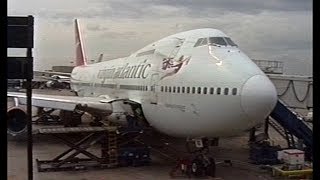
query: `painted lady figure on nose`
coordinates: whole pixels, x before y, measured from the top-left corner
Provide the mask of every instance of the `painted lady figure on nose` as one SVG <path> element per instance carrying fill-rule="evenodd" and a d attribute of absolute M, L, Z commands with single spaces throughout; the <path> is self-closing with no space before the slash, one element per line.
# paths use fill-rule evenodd
<path fill-rule="evenodd" d="M 191 56 L 190 56 L 186 58 L 185 59 L 183 54 L 179 59 L 175 61 L 174 58 L 164 58 L 163 61 L 162 66 L 162 70 L 164 70 L 166 72 L 164 76 L 161 77 L 161 79 L 165 79 L 164 78 L 175 74 L 179 72 L 183 65 L 187 65 L 189 62 L 191 58 Z"/>

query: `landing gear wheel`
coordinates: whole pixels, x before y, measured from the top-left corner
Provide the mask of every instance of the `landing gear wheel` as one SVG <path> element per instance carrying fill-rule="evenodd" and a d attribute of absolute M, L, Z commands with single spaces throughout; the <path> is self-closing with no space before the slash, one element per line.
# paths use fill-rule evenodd
<path fill-rule="evenodd" d="M 194 176 L 199 177 L 203 174 L 203 169 L 201 160 L 197 159 L 194 159 L 191 164 L 191 172 Z"/>

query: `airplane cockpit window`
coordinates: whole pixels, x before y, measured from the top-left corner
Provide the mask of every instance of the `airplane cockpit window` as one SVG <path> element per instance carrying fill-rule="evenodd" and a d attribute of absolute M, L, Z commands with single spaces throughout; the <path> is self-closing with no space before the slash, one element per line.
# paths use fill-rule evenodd
<path fill-rule="evenodd" d="M 208 38 L 203 38 L 203 40 L 200 45 L 207 45 L 208 44 L 207 39 Z"/>
<path fill-rule="evenodd" d="M 212 45 L 220 45 L 227 46 L 227 44 L 223 37 L 209 37 L 209 44 Z"/>
<path fill-rule="evenodd" d="M 198 39 L 194 46 L 195 47 L 200 46 L 200 45 L 202 42 L 204 38 L 199 38 L 201 39 Z"/>
<path fill-rule="evenodd" d="M 237 44 L 236 44 L 228 37 L 224 37 L 228 44 L 228 45 L 233 46 L 237 46 Z"/>
<path fill-rule="evenodd" d="M 226 45 L 233 46 L 238 46 L 228 37 L 209 37 L 209 45 L 217 45 L 228 46 Z"/>
<path fill-rule="evenodd" d="M 208 42 L 207 38 L 202 38 L 198 39 L 199 40 L 195 43 L 194 47 L 206 45 L 208 44 Z"/>

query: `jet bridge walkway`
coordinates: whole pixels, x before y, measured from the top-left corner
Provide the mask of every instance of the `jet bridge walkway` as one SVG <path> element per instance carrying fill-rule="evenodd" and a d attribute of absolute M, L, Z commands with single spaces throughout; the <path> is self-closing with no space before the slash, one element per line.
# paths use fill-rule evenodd
<path fill-rule="evenodd" d="M 306 153 L 312 153 L 313 144 L 313 140 L 312 133 L 313 135 L 312 128 L 307 125 L 299 116 L 299 115 L 295 113 L 285 106 L 285 104 L 279 100 L 278 101 L 276 107 L 270 115 L 275 121 L 282 126 L 284 130 L 297 138 L 302 140 L 306 147 Z M 272 126 L 272 122 L 270 125 Z"/>

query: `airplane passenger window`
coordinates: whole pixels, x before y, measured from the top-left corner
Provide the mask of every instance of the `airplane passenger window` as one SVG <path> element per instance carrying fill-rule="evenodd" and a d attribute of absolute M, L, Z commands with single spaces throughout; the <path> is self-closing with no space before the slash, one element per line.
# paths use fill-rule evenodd
<path fill-rule="evenodd" d="M 220 95 L 221 93 L 221 88 L 217 88 L 217 94 Z"/>
<path fill-rule="evenodd" d="M 187 93 L 190 93 L 190 87 L 187 87 Z"/>
<path fill-rule="evenodd" d="M 163 86 L 161 86 L 161 92 L 163 92 Z"/>
<path fill-rule="evenodd" d="M 203 94 L 207 94 L 207 87 L 204 87 L 203 92 Z"/>
<path fill-rule="evenodd" d="M 201 43 L 203 39 L 204 38 L 199 38 L 201 39 L 198 39 L 194 46 L 195 47 L 199 46 Z"/>
<path fill-rule="evenodd" d="M 230 88 L 225 88 L 224 91 L 224 95 L 228 95 L 229 89 Z"/>
<path fill-rule="evenodd" d="M 201 94 L 201 87 L 198 87 L 198 94 Z"/>
<path fill-rule="evenodd" d="M 177 93 L 180 93 L 180 87 L 177 87 Z"/>
<path fill-rule="evenodd" d="M 223 37 L 209 37 L 209 44 L 217 45 L 221 45 L 226 46 L 227 44 Z"/>
<path fill-rule="evenodd" d="M 228 44 L 228 45 L 233 46 L 238 46 L 228 37 L 224 37 Z"/>
<path fill-rule="evenodd" d="M 182 93 L 185 93 L 185 87 L 182 87 Z"/>
<path fill-rule="evenodd" d="M 176 91 L 176 87 L 174 85 L 173 89 L 173 93 L 177 92 Z"/>
<path fill-rule="evenodd" d="M 165 86 L 165 92 L 167 92 L 167 86 Z"/>
<path fill-rule="evenodd" d="M 210 90 L 210 94 L 214 94 L 214 88 L 211 87 Z"/>
<path fill-rule="evenodd" d="M 194 95 L 195 91 L 195 87 L 192 87 L 192 92 Z"/>
<path fill-rule="evenodd" d="M 171 86 L 169 86 L 169 92 L 171 92 Z"/>
<path fill-rule="evenodd" d="M 232 91 L 232 95 L 236 95 L 237 93 L 237 88 L 233 88 Z"/>

